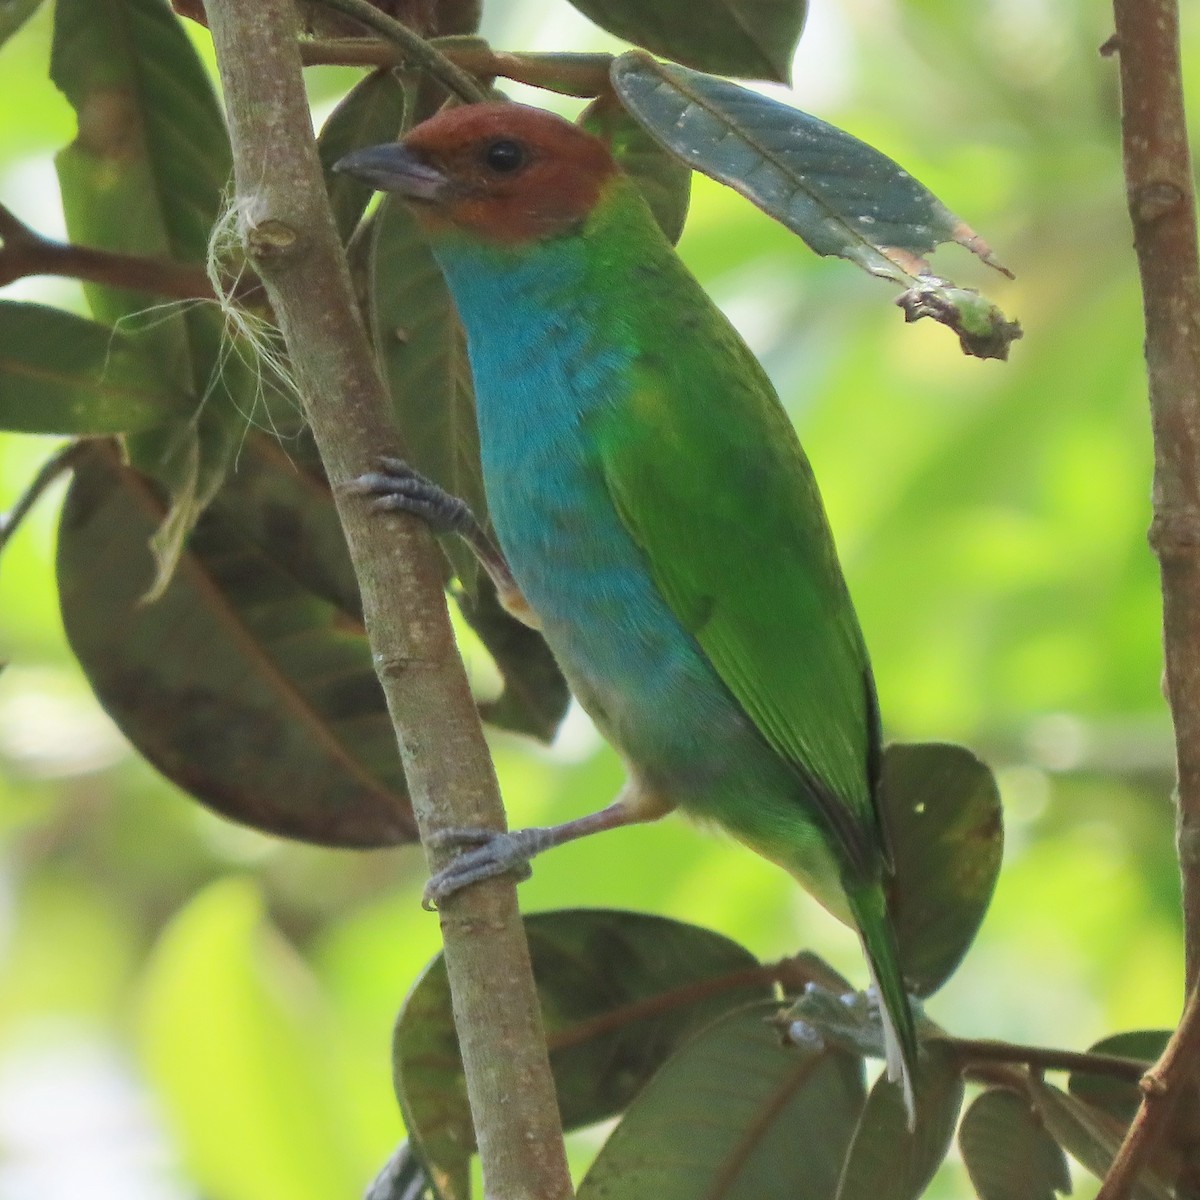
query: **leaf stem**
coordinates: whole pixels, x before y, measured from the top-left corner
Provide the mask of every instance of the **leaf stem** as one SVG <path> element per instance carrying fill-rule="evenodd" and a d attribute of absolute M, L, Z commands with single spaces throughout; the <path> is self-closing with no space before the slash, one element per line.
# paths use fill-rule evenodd
<path fill-rule="evenodd" d="M 366 0 L 319 0 L 320 4 L 353 18 L 394 44 L 402 51 L 404 63 L 423 69 L 466 103 L 474 103 L 489 100 L 488 93 L 475 78 L 465 72 L 422 37 L 398 21 L 382 12 Z"/>
<path fill-rule="evenodd" d="M 1200 693 L 1200 269 L 1191 164 L 1183 96 L 1177 0 L 1113 0 L 1115 35 L 1102 50 L 1119 55 L 1123 158 L 1127 198 L 1141 280 L 1146 330 L 1145 343 L 1155 460 L 1150 540 L 1159 558 L 1163 596 L 1163 635 L 1166 691 L 1174 723 L 1177 772 L 1177 845 L 1182 881 L 1187 1002 L 1180 1025 L 1159 1062 L 1146 1076 L 1141 1103 L 1097 1200 L 1125 1200 L 1155 1145 L 1167 1133 L 1178 1094 L 1195 1085 L 1200 1044 Z M 1198 1186 L 1194 1173 L 1180 1182 L 1191 1194 Z"/>
<path fill-rule="evenodd" d="M 387 397 L 358 310 L 321 176 L 297 46 L 296 11 L 292 0 L 205 0 L 229 118 L 241 236 L 271 299 L 342 523 L 359 584 L 372 654 L 394 723 L 418 828 L 432 869 L 443 867 L 454 851 L 439 846 L 436 834 L 451 827 L 506 827 L 496 779 L 446 610 L 439 553 L 426 526 L 410 517 L 379 517 L 348 484 L 373 466 L 379 454 L 398 450 Z M 497 877 L 453 895 L 439 911 L 456 1024 L 488 1197 L 569 1200 L 572 1191 L 532 970 L 512 877 Z"/>
<path fill-rule="evenodd" d="M 13 535 L 49 486 L 70 469 L 86 450 L 89 444 L 87 439 L 79 439 L 67 443 L 46 460 L 18 498 L 11 509 L 0 515 L 0 555 L 4 551 Z"/>
<path fill-rule="evenodd" d="M 1128 1057 L 1026 1045 L 988 1039 L 967 1039 L 947 1035 L 928 1039 L 946 1044 L 956 1056 L 969 1065 L 985 1062 L 997 1062 L 1024 1065 L 1038 1071 L 1062 1071 L 1106 1075 L 1137 1083 L 1143 1078 L 1149 1066 L 1148 1062 Z"/>
<path fill-rule="evenodd" d="M 95 248 L 60 242 L 43 237 L 21 221 L 8 208 L 0 206 L 0 288 L 24 277 L 43 275 L 72 278 L 179 300 L 214 299 L 214 293 L 203 268 L 170 260 L 120 254 Z"/>

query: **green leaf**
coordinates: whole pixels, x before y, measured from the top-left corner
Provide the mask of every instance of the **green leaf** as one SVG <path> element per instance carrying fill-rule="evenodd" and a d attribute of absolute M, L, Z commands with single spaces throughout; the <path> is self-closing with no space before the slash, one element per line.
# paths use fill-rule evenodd
<path fill-rule="evenodd" d="M 612 84 L 622 102 L 651 135 L 690 166 L 733 188 L 802 238 L 819 255 L 837 255 L 911 290 L 900 299 L 910 320 L 930 315 L 958 331 L 967 352 L 1002 358 L 1021 329 L 975 293 L 933 276 L 922 257 L 943 242 L 956 241 L 1007 275 L 983 240 L 897 163 L 855 137 L 812 116 L 728 81 L 655 60 L 637 50 L 616 58 L 611 69 Z"/>
<path fill-rule="evenodd" d="M 1136 1083 L 1120 1079 L 1113 1076 L 1081 1072 L 1074 1072 L 1069 1076 L 1068 1089 L 1072 1095 L 1094 1107 L 1110 1114 L 1123 1124 L 1129 1124 L 1140 1105 L 1141 1093 Z M 1170 1030 L 1141 1030 L 1121 1033 L 1104 1038 L 1088 1049 L 1090 1053 L 1112 1055 L 1145 1061 L 1147 1071 L 1161 1056 L 1171 1035 Z"/>
<path fill-rule="evenodd" d="M 932 743 L 888 746 L 883 755 L 879 800 L 896 870 L 889 891 L 889 904 L 907 984 L 920 997 L 930 996 L 950 978 L 975 938 L 993 894 L 1003 854 L 1003 824 L 998 790 L 990 769 L 962 746 Z"/>
<path fill-rule="evenodd" d="M 329 1049 L 336 1027 L 304 962 L 265 920 L 261 898 L 248 880 L 224 880 L 199 893 L 164 929 L 149 958 L 136 1017 L 143 1063 L 198 1191 L 225 1200 L 255 1200 L 268 1196 L 285 1196 L 292 1200 L 316 1200 L 355 1195 L 361 1186 L 343 1103 L 336 1088 L 337 1066 Z"/>
<path fill-rule="evenodd" d="M 61 0 L 56 6 L 51 76 L 77 113 L 79 135 L 56 159 L 67 226 L 72 240 L 120 253 L 165 257 L 188 263 L 203 263 L 231 173 L 231 154 L 221 112 L 207 74 L 178 19 L 161 0 Z M 129 459 L 169 488 L 170 504 L 153 542 L 158 569 L 151 591 L 159 595 L 179 559 L 186 536 L 220 485 L 241 437 L 255 391 L 236 355 L 223 354 L 223 324 L 215 309 L 202 306 L 149 313 L 159 298 L 93 283 L 84 286 L 94 316 L 124 329 L 132 319 L 141 329 L 145 346 L 157 357 L 163 379 L 197 399 L 173 428 L 129 441 Z"/>
<path fill-rule="evenodd" d="M 347 93 L 325 122 L 317 143 L 318 152 L 338 233 L 343 243 L 347 242 L 357 226 L 373 194 L 371 186 L 348 174 L 333 172 L 332 165 L 355 148 L 395 140 L 404 125 L 406 104 L 406 89 L 390 70 L 379 70 L 368 75 Z"/>
<path fill-rule="evenodd" d="M 1113 1118 L 1051 1085 L 1035 1081 L 1031 1086 L 1030 1099 L 1049 1132 L 1067 1152 L 1098 1178 L 1102 1179 L 1106 1176 L 1124 1136 L 1124 1126 Z M 1134 1200 L 1170 1200 L 1173 1191 L 1148 1168 L 1143 1171 L 1130 1193 Z"/>
<path fill-rule="evenodd" d="M 675 244 L 682 234 L 689 206 L 692 173 L 689 167 L 665 149 L 610 96 L 603 96 L 592 103 L 579 115 L 578 122 L 584 129 L 605 141 L 620 167 L 634 179 L 668 240 Z"/>
<path fill-rule="evenodd" d="M 52 307 L 14 301 L 0 301 L 0 428 L 21 432 L 51 434 L 112 434 L 158 426 L 180 412 L 185 399 L 163 383 L 157 363 L 147 355 L 138 340 L 99 324 Z"/>
<path fill-rule="evenodd" d="M 571 0 L 573 5 L 601 27 L 623 39 L 699 69 L 720 74 L 789 82 L 793 55 L 807 14 L 807 0 L 657 0 L 652 5 L 642 0 Z"/>
<path fill-rule="evenodd" d="M 708 930 L 656 917 L 620 911 L 567 910 L 524 917 L 564 1125 L 568 1129 L 590 1124 L 620 1112 L 683 1040 L 724 1012 L 770 995 L 755 959 L 742 947 Z M 468 1164 L 475 1145 L 443 959 L 432 961 L 411 993 L 397 1023 L 394 1046 L 396 1087 L 407 1130 L 445 1200 L 460 1200 L 467 1195 Z M 778 1051 L 779 1037 L 770 1035 Z"/>
<path fill-rule="evenodd" d="M 567 711 L 570 701 L 570 691 L 554 657 L 541 635 L 509 614 L 500 603 L 494 586 L 485 573 L 479 572 L 473 594 L 462 589 L 454 596 L 464 617 L 488 650 L 503 680 L 503 691 L 497 699 L 480 706 L 480 715 L 492 725 L 531 736 L 548 743 L 552 740 Z"/>
<path fill-rule="evenodd" d="M 42 0 L 0 0 L 0 47 L 13 36 L 41 5 Z"/>
<path fill-rule="evenodd" d="M 863 1101 L 862 1060 L 837 1050 L 812 1051 L 782 1045 L 769 1020 L 774 1006 L 758 1003 L 727 1013 L 685 1043 L 644 1087 L 605 1144 L 578 1191 L 579 1200 L 695 1200 L 827 1200 L 832 1195 Z"/>
<path fill-rule="evenodd" d="M 910 1130 L 900 1087 L 881 1076 L 874 1084 L 858 1123 L 836 1194 L 837 1200 L 915 1200 L 924 1192 L 947 1153 L 964 1096 L 963 1083 L 952 1057 L 938 1047 L 926 1046 L 915 1079 L 916 1129 Z"/>
<path fill-rule="evenodd" d="M 145 543 L 164 515 L 159 492 L 139 473 L 121 465 L 113 448 L 99 444 L 78 467 L 64 507 L 58 550 L 58 578 L 63 619 L 69 642 L 101 703 L 138 750 L 169 779 L 215 810 L 267 832 L 324 844 L 372 847 L 414 840 L 415 833 L 394 737 L 365 638 L 336 607 L 303 590 L 241 533 L 237 512 L 228 516 L 214 508 L 196 525 L 172 582 L 153 605 L 140 602 L 155 568 Z"/>
<path fill-rule="evenodd" d="M 1070 1168 L 1061 1148 L 1047 1132 L 1025 1098 L 1009 1090 L 993 1089 L 981 1094 L 964 1114 L 959 1131 L 959 1145 L 966 1168 L 980 1200 L 1055 1200 L 1056 1193 L 1071 1193 Z"/>

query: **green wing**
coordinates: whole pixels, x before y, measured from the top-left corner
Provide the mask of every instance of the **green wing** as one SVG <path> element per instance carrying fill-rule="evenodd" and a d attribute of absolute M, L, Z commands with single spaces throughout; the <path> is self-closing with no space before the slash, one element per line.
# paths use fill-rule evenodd
<path fill-rule="evenodd" d="M 640 337 L 630 394 L 606 412 L 596 430 L 602 469 L 620 517 L 646 555 L 652 576 L 672 611 L 695 637 L 719 675 L 771 746 L 794 767 L 849 862 L 871 873 L 878 870 L 882 845 L 871 793 L 879 748 L 878 718 L 867 652 L 843 578 L 815 479 L 786 413 L 755 357 L 683 269 L 665 282 L 674 293 L 651 307 L 656 328 Z"/>

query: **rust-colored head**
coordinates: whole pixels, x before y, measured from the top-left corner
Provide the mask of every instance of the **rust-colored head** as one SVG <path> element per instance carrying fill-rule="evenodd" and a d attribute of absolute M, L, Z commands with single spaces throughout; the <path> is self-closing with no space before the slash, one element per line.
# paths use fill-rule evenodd
<path fill-rule="evenodd" d="M 364 179 L 380 190 L 395 191 L 413 202 L 421 221 L 432 231 L 451 225 L 490 241 L 512 244 L 549 238 L 572 232 L 587 218 L 605 184 L 618 171 L 608 150 L 598 139 L 551 113 L 514 103 L 489 103 L 449 109 L 418 125 L 400 142 L 356 150 L 339 161 L 337 168 Z"/>

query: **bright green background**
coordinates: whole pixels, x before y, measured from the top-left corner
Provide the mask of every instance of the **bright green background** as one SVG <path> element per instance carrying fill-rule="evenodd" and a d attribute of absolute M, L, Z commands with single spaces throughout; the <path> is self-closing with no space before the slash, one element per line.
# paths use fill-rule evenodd
<path fill-rule="evenodd" d="M 1026 327 L 1008 365 L 964 359 L 944 328 L 904 325 L 889 288 L 842 263 L 822 261 L 735 195 L 700 179 L 682 253 L 760 353 L 794 415 L 819 476 L 872 653 L 888 732 L 895 738 L 963 740 L 1000 773 L 1009 843 L 996 900 L 975 950 L 929 1010 L 953 1032 L 1080 1047 L 1117 1029 L 1172 1023 L 1181 980 L 1176 874 L 1171 853 L 1170 733 L 1161 693 L 1157 569 L 1146 544 L 1151 468 L 1136 277 L 1120 179 L 1114 64 L 1095 53 L 1110 31 L 1105 6 L 1073 0 L 1011 4 L 932 0 L 817 0 L 797 64 L 796 101 L 889 152 L 983 233 L 1018 279 L 1010 284 L 953 249 L 938 264 L 960 282 L 980 284 Z M 402 1135 L 389 1084 L 389 1026 L 411 980 L 437 946 L 436 922 L 416 905 L 424 870 L 417 850 L 356 855 L 284 845 L 220 821 L 156 778 L 101 715 L 64 646 L 51 573 L 58 490 L 45 500 L 4 556 L 0 593 L 0 803 L 0 1196 L 54 1198 L 87 1181 L 88 1195 L 314 1200 L 356 1195 Z M 562 849 L 541 862 L 521 893 L 525 907 L 621 906 L 676 916 L 728 933 L 768 958 L 810 945 L 861 981 L 857 944 L 777 871 L 733 844 L 674 819 Z M 70 110 L 47 81 L 48 11 L 0 53 L 0 196 L 44 232 L 57 232 L 50 155 L 74 136 Z M 560 820 L 605 804 L 621 782 L 618 762 L 575 715 L 552 751 L 499 735 L 492 739 L 513 824 Z M 576 49 L 609 44 L 558 0 L 492 1 L 489 31 L 498 46 Z M 0 437 L 0 504 L 8 504 L 51 447 L 46 440 Z M 37 280 L 4 293 L 79 305 L 73 285 Z M 351 75 L 325 71 L 312 82 L 323 105 Z M 967 1185 L 949 1166 L 931 1195 L 962 1196 Z M 1184 62 L 1200 63 L 1192 28 Z"/>

